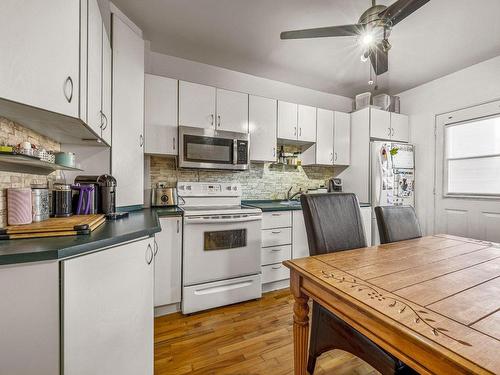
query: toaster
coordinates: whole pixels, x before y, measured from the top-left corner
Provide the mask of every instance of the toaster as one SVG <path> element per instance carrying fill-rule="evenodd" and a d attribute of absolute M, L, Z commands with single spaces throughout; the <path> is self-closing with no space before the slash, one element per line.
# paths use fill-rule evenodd
<path fill-rule="evenodd" d="M 169 187 L 153 187 L 152 190 L 152 197 L 151 202 L 152 206 L 160 207 L 171 206 L 176 206 L 178 203 L 177 189 Z"/>

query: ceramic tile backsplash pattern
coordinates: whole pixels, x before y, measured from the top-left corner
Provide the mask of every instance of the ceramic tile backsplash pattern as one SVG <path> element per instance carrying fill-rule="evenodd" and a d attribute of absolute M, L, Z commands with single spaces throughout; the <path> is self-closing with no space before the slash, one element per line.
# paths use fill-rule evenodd
<path fill-rule="evenodd" d="M 248 171 L 185 170 L 177 169 L 175 158 L 151 157 L 150 164 L 150 176 L 149 187 L 159 182 L 164 182 L 174 187 L 177 181 L 190 181 L 213 182 L 217 181 L 228 182 L 240 182 L 243 189 L 243 199 L 283 199 L 288 189 L 293 186 L 292 192 L 298 191 L 299 187 L 303 189 L 317 188 L 333 176 L 333 167 L 308 166 L 298 167 L 269 164 L 253 163 Z"/>
<path fill-rule="evenodd" d="M 60 144 L 44 136 L 38 134 L 22 126 L 7 119 L 0 117 L 0 145 L 14 145 L 26 141 L 37 145 L 48 150 L 60 151 Z M 7 172 L 0 171 L 0 227 L 7 225 L 7 214 L 6 189 L 12 187 L 16 188 L 23 187 L 29 187 L 33 184 L 46 184 L 48 180 L 52 175 L 46 176 L 42 176 L 27 174 Z"/>

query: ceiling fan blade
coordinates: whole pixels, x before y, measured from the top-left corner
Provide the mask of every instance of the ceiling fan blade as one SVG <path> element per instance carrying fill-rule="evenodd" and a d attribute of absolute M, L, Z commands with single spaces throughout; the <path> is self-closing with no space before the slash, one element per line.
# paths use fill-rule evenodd
<path fill-rule="evenodd" d="M 395 25 L 410 15 L 431 0 L 398 0 L 383 11 L 379 15 L 380 17 L 391 21 L 393 27 Z"/>
<path fill-rule="evenodd" d="M 376 75 L 380 75 L 388 71 L 388 50 L 384 49 L 382 43 L 377 43 L 375 47 L 372 48 L 370 55 L 370 60 Z"/>
<path fill-rule="evenodd" d="M 325 27 L 310 29 L 297 30 L 281 32 L 280 37 L 282 39 L 294 39 L 311 38 L 332 37 L 357 36 L 361 34 L 364 30 L 364 25 L 360 24 L 354 24 L 352 25 L 345 25 L 337 26 Z"/>

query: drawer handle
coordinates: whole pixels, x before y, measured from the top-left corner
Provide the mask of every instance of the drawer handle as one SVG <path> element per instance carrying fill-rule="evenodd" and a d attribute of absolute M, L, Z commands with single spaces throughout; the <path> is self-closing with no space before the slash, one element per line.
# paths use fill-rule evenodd
<path fill-rule="evenodd" d="M 277 252 L 282 251 L 282 249 L 271 249 L 272 252 Z"/>
<path fill-rule="evenodd" d="M 280 231 L 273 231 L 270 233 L 274 234 L 278 234 L 282 232 Z"/>
<path fill-rule="evenodd" d="M 279 213 L 272 213 L 272 216 L 281 216 L 281 214 Z"/>
<path fill-rule="evenodd" d="M 280 266 L 274 267 L 272 267 L 273 270 L 277 270 L 281 268 L 281 264 Z"/>

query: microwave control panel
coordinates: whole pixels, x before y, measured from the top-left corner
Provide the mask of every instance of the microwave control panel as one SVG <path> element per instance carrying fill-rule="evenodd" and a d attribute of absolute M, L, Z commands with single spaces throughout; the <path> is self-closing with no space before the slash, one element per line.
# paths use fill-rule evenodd
<path fill-rule="evenodd" d="M 248 164 L 248 151 L 249 153 L 248 141 L 238 140 L 237 143 L 237 164 Z"/>

